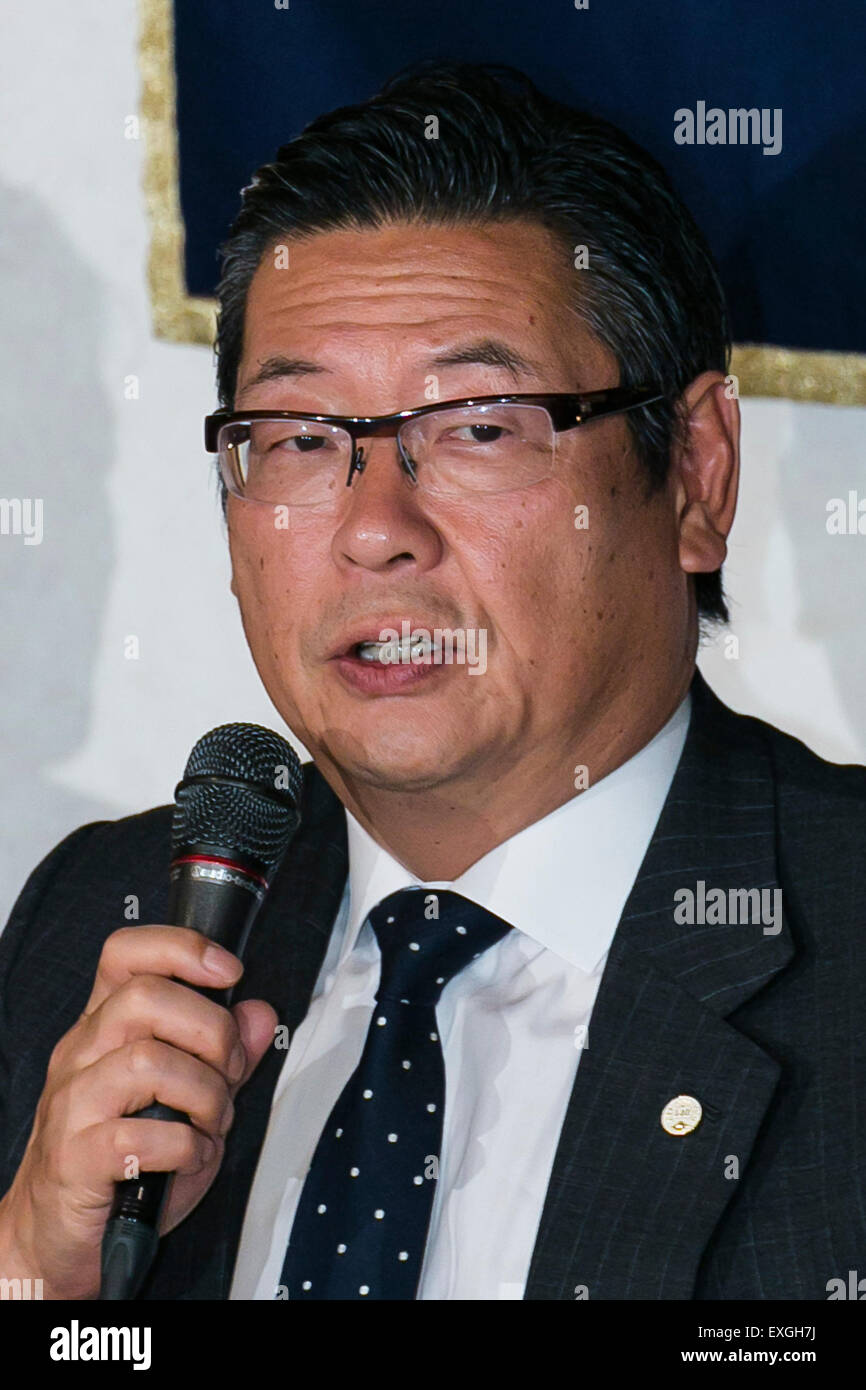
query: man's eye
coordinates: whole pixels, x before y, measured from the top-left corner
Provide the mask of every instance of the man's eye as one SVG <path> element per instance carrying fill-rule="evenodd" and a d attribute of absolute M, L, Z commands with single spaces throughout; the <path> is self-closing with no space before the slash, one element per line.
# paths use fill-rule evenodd
<path fill-rule="evenodd" d="M 289 436 L 285 442 L 287 446 L 299 452 L 312 452 L 317 450 L 324 446 L 327 442 L 323 437 L 300 434 L 300 435 Z"/>
<path fill-rule="evenodd" d="M 483 424 L 471 424 L 459 427 L 450 432 L 452 437 L 464 442 L 483 444 L 498 442 L 506 432 L 501 425 Z"/>
<path fill-rule="evenodd" d="M 266 452 L 272 452 L 279 451 L 304 454 L 319 451 L 332 444 L 325 436 L 302 433 L 298 434 L 282 435 L 270 441 L 264 441 Z"/>

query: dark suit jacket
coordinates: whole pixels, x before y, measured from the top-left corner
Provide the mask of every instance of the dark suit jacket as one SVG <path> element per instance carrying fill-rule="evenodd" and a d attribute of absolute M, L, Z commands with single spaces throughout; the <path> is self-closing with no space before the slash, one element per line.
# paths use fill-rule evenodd
<path fill-rule="evenodd" d="M 680 765 L 614 938 L 560 1137 L 529 1274 L 526 1299 L 572 1300 L 584 1285 L 589 1299 L 826 1299 L 828 1280 L 866 1274 L 866 917 L 863 900 L 866 769 L 826 764 L 798 742 L 763 722 L 732 713 L 696 675 L 692 721 Z M 0 1192 L 6 1191 L 21 1160 L 52 1048 L 79 1016 L 89 994 L 102 943 L 124 920 L 125 898 L 138 895 L 142 923 L 165 918 L 172 807 L 162 807 L 133 817 L 81 827 L 50 853 L 26 883 L 0 942 Z M 251 935 L 239 997 L 265 997 L 292 1031 L 305 1015 L 348 872 L 345 821 L 339 801 L 311 766 L 306 769 L 302 823 Z M 239 1098 L 223 1167 L 196 1211 L 164 1240 L 143 1297 L 155 1299 L 226 1299 L 246 1205 L 284 1052 L 272 1048 Z M 783 889 L 784 923 L 777 936 L 759 925 L 678 925 L 674 893 L 700 880 L 717 889 Z M 703 1120 L 691 1134 L 673 1137 L 660 1126 L 665 1102 L 683 1092 L 701 1101 Z M 579 924 L 581 884 L 574 882 L 575 920 Z"/>

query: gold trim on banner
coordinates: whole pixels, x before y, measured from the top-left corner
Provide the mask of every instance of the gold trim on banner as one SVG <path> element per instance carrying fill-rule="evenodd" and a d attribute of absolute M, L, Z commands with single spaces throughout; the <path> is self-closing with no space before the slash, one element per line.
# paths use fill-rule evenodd
<path fill-rule="evenodd" d="M 734 348 L 731 370 L 739 378 L 741 394 L 750 396 L 781 397 L 799 401 L 811 401 L 845 405 L 866 405 L 866 355 L 798 350 L 759 345 L 738 345 Z"/>
<path fill-rule="evenodd" d="M 141 113 L 145 143 L 144 190 L 150 229 L 148 277 L 155 336 L 177 342 L 213 344 L 216 326 L 216 307 L 214 299 L 190 296 L 186 291 L 184 265 L 184 228 L 180 210 L 176 121 L 176 88 L 172 0 L 140 0 L 139 56 L 142 82 Z"/>
<path fill-rule="evenodd" d="M 169 341 L 213 345 L 216 325 L 216 301 L 211 298 L 191 296 L 186 292 L 184 266 L 184 228 L 180 211 L 176 119 L 176 87 L 172 0 L 140 0 L 140 28 L 139 51 L 142 79 L 141 111 L 145 142 L 144 188 L 150 227 L 148 276 L 155 336 Z M 866 405 L 866 355 L 794 350 L 762 345 L 739 345 L 734 348 L 731 370 L 738 378 L 740 394 L 847 405 Z"/>

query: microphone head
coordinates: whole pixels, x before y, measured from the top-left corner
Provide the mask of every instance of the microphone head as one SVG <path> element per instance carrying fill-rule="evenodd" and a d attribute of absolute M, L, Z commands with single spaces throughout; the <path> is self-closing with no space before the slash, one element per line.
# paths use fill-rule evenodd
<path fill-rule="evenodd" d="M 289 743 L 271 730 L 252 724 L 238 723 L 220 726 L 207 733 L 195 744 L 175 793 L 176 808 L 173 822 L 172 859 L 204 847 L 221 856 L 250 862 L 268 879 L 285 852 L 300 820 L 299 809 L 303 778 L 300 761 Z"/>

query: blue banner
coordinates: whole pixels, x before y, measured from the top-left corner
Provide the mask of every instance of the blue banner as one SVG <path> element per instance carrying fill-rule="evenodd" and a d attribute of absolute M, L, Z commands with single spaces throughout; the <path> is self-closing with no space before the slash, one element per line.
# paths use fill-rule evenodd
<path fill-rule="evenodd" d="M 425 58 L 504 62 L 522 68 L 544 91 L 618 123 L 664 165 L 710 241 L 729 295 L 735 341 L 801 349 L 866 352 L 866 260 L 861 249 L 866 207 L 864 178 L 866 7 L 841 0 L 811 4 L 780 0 L 722 0 L 709 6 L 686 0 L 654 4 L 633 0 L 589 0 L 583 9 L 572 0 L 342 0 L 261 0 L 174 0 L 180 198 L 185 230 L 185 284 L 190 295 L 212 296 L 217 278 L 217 250 L 238 207 L 239 191 L 257 167 L 323 110 L 365 99 L 399 68 Z"/>

